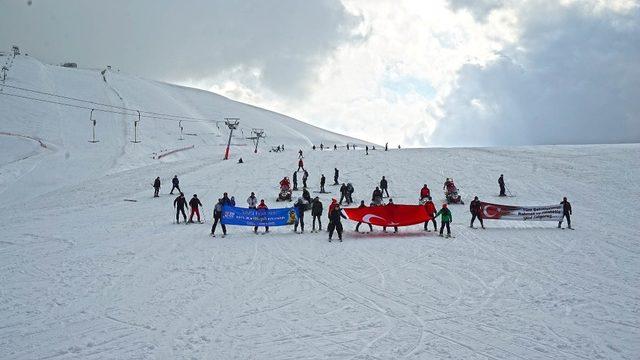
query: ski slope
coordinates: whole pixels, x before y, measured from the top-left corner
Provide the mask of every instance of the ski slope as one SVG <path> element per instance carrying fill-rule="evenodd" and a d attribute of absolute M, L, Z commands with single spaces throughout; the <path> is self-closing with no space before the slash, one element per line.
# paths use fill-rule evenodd
<path fill-rule="evenodd" d="M 640 351 L 640 260 L 639 189 L 640 145 L 547 146 L 508 148 L 413 149 L 382 151 L 311 151 L 309 143 L 354 141 L 270 112 L 236 103 L 216 95 L 111 73 L 107 87 L 97 71 L 64 69 L 17 57 L 8 83 L 48 89 L 162 111 L 203 116 L 219 110 L 266 129 L 274 144 L 285 143 L 285 153 L 253 152 L 246 146 L 233 146 L 231 162 L 220 159 L 224 147 L 210 124 L 193 124 L 194 139 L 178 141 L 174 123 L 157 122 L 143 127 L 141 144 L 129 143 L 132 129 L 125 119 L 114 117 L 102 120 L 98 144 L 89 144 L 88 115 L 76 110 L 0 96 L 0 131 L 22 136 L 0 135 L 0 168 L 4 213 L 0 223 L 0 357 L 12 359 L 445 359 L 635 359 Z M 321 172 L 331 184 L 334 166 L 341 170 L 341 181 L 354 183 L 354 200 L 367 199 L 383 174 L 388 178 L 390 192 L 396 203 L 415 203 L 422 184 L 429 183 L 438 205 L 442 200 L 440 188 L 445 177 L 454 177 L 466 203 L 476 194 L 481 200 L 523 205 L 553 205 L 566 195 L 573 204 L 575 231 L 556 229 L 554 223 L 486 222 L 487 230 L 468 228 L 468 205 L 452 206 L 454 239 L 444 239 L 417 227 L 401 228 L 399 233 L 354 234 L 354 223 L 345 220 L 345 242 L 327 242 L 327 233 L 296 235 L 291 228 L 272 228 L 271 234 L 255 235 L 248 228 L 230 227 L 228 237 L 209 237 L 213 202 L 226 191 L 242 204 L 251 191 L 275 208 L 279 179 L 295 171 L 299 147 L 303 147 L 312 190 L 317 190 Z M 196 192 L 204 204 L 206 224 L 175 225 L 169 186 L 172 175 L 177 174 L 187 198 Z M 498 198 L 497 176 L 503 172 L 513 198 Z M 186 145 L 196 148 L 155 160 L 151 153 Z M 152 198 L 151 182 L 159 175 L 163 182 L 160 198 Z M 328 185 L 331 194 L 320 196 L 326 207 L 338 188 Z"/>

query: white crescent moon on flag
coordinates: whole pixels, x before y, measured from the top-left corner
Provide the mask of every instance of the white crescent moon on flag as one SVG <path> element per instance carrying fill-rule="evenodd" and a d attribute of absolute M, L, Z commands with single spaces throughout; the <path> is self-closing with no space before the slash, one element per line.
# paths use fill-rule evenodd
<path fill-rule="evenodd" d="M 483 215 L 487 218 L 495 218 L 499 218 L 500 216 L 501 209 L 491 205 L 488 205 L 483 207 Z"/>
<path fill-rule="evenodd" d="M 387 220 L 379 216 L 371 214 L 367 214 L 363 216 L 362 219 L 363 222 L 370 223 L 372 218 L 377 218 L 382 220 L 386 222 Z"/>

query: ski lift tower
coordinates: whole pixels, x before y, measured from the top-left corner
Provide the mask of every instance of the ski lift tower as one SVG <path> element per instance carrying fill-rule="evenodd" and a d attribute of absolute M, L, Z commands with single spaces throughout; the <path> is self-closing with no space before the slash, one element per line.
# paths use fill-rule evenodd
<path fill-rule="evenodd" d="M 255 145 L 254 153 L 257 153 L 258 144 L 260 139 L 265 137 L 264 129 L 259 129 L 253 128 L 251 131 L 253 136 L 246 138 L 253 141 Z"/>
<path fill-rule="evenodd" d="M 224 160 L 228 160 L 232 135 L 234 130 L 238 128 L 239 124 L 239 118 L 225 118 L 225 123 L 228 127 L 230 131 L 227 146 L 225 151 Z"/>
<path fill-rule="evenodd" d="M 89 140 L 90 143 L 96 143 L 100 141 L 96 139 L 95 129 L 96 127 L 96 119 L 93 118 L 93 114 L 95 110 L 95 109 L 92 108 L 90 114 L 90 121 L 92 125 L 92 140 Z"/>

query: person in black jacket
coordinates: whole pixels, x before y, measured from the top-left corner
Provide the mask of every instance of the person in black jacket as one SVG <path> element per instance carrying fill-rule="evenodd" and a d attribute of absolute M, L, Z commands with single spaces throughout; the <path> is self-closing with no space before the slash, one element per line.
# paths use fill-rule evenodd
<path fill-rule="evenodd" d="M 386 193 L 386 197 L 389 197 L 388 188 L 388 183 L 385 177 L 386 176 L 383 176 L 380 182 L 380 186 L 381 194 Z"/>
<path fill-rule="evenodd" d="M 189 223 L 193 223 L 193 218 L 194 214 L 197 215 L 197 219 L 199 223 L 201 221 L 199 207 L 203 206 L 199 199 L 197 198 L 197 194 L 194 194 L 192 198 L 189 202 L 189 206 L 191 207 L 191 212 L 189 220 Z"/>
<path fill-rule="evenodd" d="M 221 223 L 223 212 L 223 200 L 224 199 L 220 198 L 214 207 L 213 218 L 214 218 L 214 222 L 211 229 L 211 234 L 214 238 L 215 236 L 215 230 L 217 226 L 218 222 L 220 222 L 223 233 L 223 237 L 226 236 L 227 232 L 225 224 Z"/>
<path fill-rule="evenodd" d="M 343 183 L 340 188 L 340 193 L 341 195 L 340 199 L 339 204 L 342 204 L 343 200 L 347 199 L 348 201 L 348 190 L 347 185 Z"/>
<path fill-rule="evenodd" d="M 172 180 L 172 188 L 170 192 L 170 194 L 173 194 L 173 191 L 176 190 L 177 190 L 180 194 L 181 190 L 179 186 L 179 180 L 177 176 L 178 175 L 174 175 L 174 177 Z"/>
<path fill-rule="evenodd" d="M 325 193 L 325 185 L 326 179 L 324 175 L 324 174 L 321 175 L 320 184 L 320 191 L 321 193 Z"/>
<path fill-rule="evenodd" d="M 298 217 L 294 223 L 294 232 L 297 232 L 298 225 L 300 225 L 301 231 L 301 233 L 304 233 L 304 212 L 306 211 L 307 207 L 307 202 L 301 197 L 299 197 L 297 201 L 294 205 L 298 213 Z"/>
<path fill-rule="evenodd" d="M 500 192 L 499 196 L 506 196 L 506 191 L 504 179 L 503 174 L 501 174 L 498 180 L 498 183 L 500 188 Z"/>
<path fill-rule="evenodd" d="M 318 230 L 322 230 L 321 220 L 321 216 L 323 211 L 323 205 L 319 198 L 320 197 L 315 197 L 311 205 L 312 225 L 312 232 L 315 231 L 315 226 L 316 220 L 317 218 L 318 224 Z"/>
<path fill-rule="evenodd" d="M 309 192 L 306 188 L 304 188 L 302 194 L 302 198 L 309 203 L 311 202 L 311 196 Z"/>
<path fill-rule="evenodd" d="M 295 190 L 299 189 L 297 187 L 298 182 L 297 184 L 297 171 L 294 171 L 293 175 L 292 176 L 293 189 L 291 190 Z"/>
<path fill-rule="evenodd" d="M 159 197 L 159 193 L 161 185 L 160 177 L 157 177 L 154 181 L 153 185 L 154 189 L 154 197 Z"/>
<path fill-rule="evenodd" d="M 362 200 L 360 206 L 359 204 L 358 208 L 366 208 L 366 206 L 364 200 Z M 356 232 L 359 232 L 359 228 L 362 223 L 363 222 L 358 222 L 355 229 Z M 373 230 L 372 225 L 369 223 L 366 224 L 370 227 L 370 232 L 374 231 Z"/>
<path fill-rule="evenodd" d="M 379 205 L 382 203 L 382 191 L 378 188 L 380 187 L 376 187 L 372 194 L 372 201 L 374 204 Z"/>
<path fill-rule="evenodd" d="M 569 230 L 570 229 L 572 229 L 571 224 L 571 220 L 570 216 L 572 215 L 572 211 L 571 204 L 567 201 L 567 197 L 564 197 L 562 202 L 560 204 L 564 205 L 563 206 L 563 215 L 559 223 L 558 224 L 558 228 L 561 228 L 562 223 L 565 217 L 566 217 Z"/>
<path fill-rule="evenodd" d="M 328 215 L 329 221 L 328 229 L 329 233 L 329 242 L 331 242 L 333 236 L 334 230 L 337 232 L 339 240 L 342 242 L 342 238 L 343 228 L 341 221 L 341 217 L 346 219 L 347 218 L 341 211 L 339 202 Z"/>
<path fill-rule="evenodd" d="M 470 208 L 469 208 L 472 215 L 471 221 L 470 223 L 470 227 L 473 228 L 473 225 L 476 218 L 478 219 L 480 223 L 482 228 L 484 229 L 481 206 L 480 202 L 477 196 L 476 195 L 474 199 L 470 204 Z"/>
<path fill-rule="evenodd" d="M 188 211 L 188 205 L 183 193 L 181 191 L 179 195 L 179 196 L 175 198 L 174 203 L 174 207 L 176 210 L 176 223 L 180 224 L 179 223 L 179 215 L 181 212 L 185 223 L 187 219 L 185 211 L 185 207 Z"/>
<path fill-rule="evenodd" d="M 352 196 L 354 192 L 355 191 L 353 186 L 351 183 L 347 183 L 346 191 L 346 197 L 347 205 L 350 205 L 352 202 L 353 204 L 353 198 Z"/>
<path fill-rule="evenodd" d="M 336 168 L 334 168 L 334 185 L 339 185 L 339 180 L 338 182 L 339 174 L 339 170 Z"/>

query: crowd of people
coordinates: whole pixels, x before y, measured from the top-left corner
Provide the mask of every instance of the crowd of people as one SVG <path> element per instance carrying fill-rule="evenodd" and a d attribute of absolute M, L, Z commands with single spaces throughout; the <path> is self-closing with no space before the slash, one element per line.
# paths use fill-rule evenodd
<path fill-rule="evenodd" d="M 277 201 L 292 201 L 292 190 L 298 190 L 298 184 L 297 180 L 298 172 L 302 172 L 302 193 L 293 204 L 298 214 L 293 227 L 294 232 L 305 233 L 305 212 L 310 211 L 312 218 L 312 225 L 311 232 L 323 231 L 322 218 L 324 208 L 323 204 L 318 196 L 312 198 L 308 188 L 308 181 L 309 174 L 304 167 L 303 150 L 298 150 L 298 168 L 292 175 L 293 186 L 286 175 L 280 182 L 280 192 Z M 430 231 L 428 224 L 432 223 L 434 231 L 438 231 L 440 236 L 451 237 L 452 213 L 448 206 L 449 203 L 463 203 L 452 178 L 447 178 L 443 184 L 446 200 L 438 210 L 432 200 L 431 191 L 425 183 L 419 192 L 419 203 L 424 206 L 429 218 L 424 224 L 423 231 Z M 330 242 L 335 234 L 341 242 L 343 237 L 343 227 L 341 219 L 346 217 L 341 210 L 343 203 L 349 206 L 353 203 L 354 185 L 349 182 L 339 184 L 339 168 L 334 168 L 334 185 L 340 185 L 340 199 L 333 198 L 327 209 L 327 216 L 328 224 L 326 229 Z M 173 194 L 177 190 L 179 194 L 172 202 L 176 212 L 176 223 L 179 224 L 181 215 L 184 223 L 193 223 L 195 216 L 197 222 L 202 223 L 200 211 L 203 205 L 195 193 L 188 202 L 180 188 L 180 182 L 176 174 L 172 179 L 172 187 L 169 194 Z M 219 223 L 224 237 L 227 233 L 227 228 L 222 222 L 224 205 L 236 206 L 235 198 L 225 192 L 222 197 L 218 199 L 213 209 L 213 222 L 210 235 L 214 236 Z M 394 203 L 389 193 L 389 180 L 383 175 L 377 187 L 373 190 L 369 206 L 383 206 Z M 480 199 L 476 195 L 468 207 L 471 215 L 470 228 L 474 228 L 476 220 L 480 223 L 480 227 L 484 230 L 483 216 Z M 258 200 L 253 191 L 246 200 L 249 209 L 268 209 L 264 199 Z M 558 224 L 559 229 L 565 217 L 571 230 L 571 205 L 565 197 L 561 203 L 563 211 L 562 218 Z M 499 196 L 508 196 L 503 173 L 498 177 Z M 161 185 L 160 176 L 153 181 L 154 197 L 158 197 Z M 320 193 L 326 193 L 325 188 L 326 179 L 323 173 L 320 178 Z M 358 222 L 354 230 L 359 233 L 362 222 Z M 368 207 L 363 199 L 357 208 Z M 366 223 L 371 233 L 374 225 Z M 320 144 L 320 150 L 325 149 L 324 144 Z M 254 232 L 258 233 L 258 227 L 254 226 Z M 270 227 L 266 226 L 265 233 L 269 232 Z M 440 223 L 439 232 L 437 221 L 440 217 Z M 381 231 L 386 232 L 387 228 L 383 226 Z M 393 232 L 399 232 L 396 225 Z M 187 221 L 187 214 L 190 210 L 190 214 Z M 384 198 L 388 199 L 385 205 Z"/>

